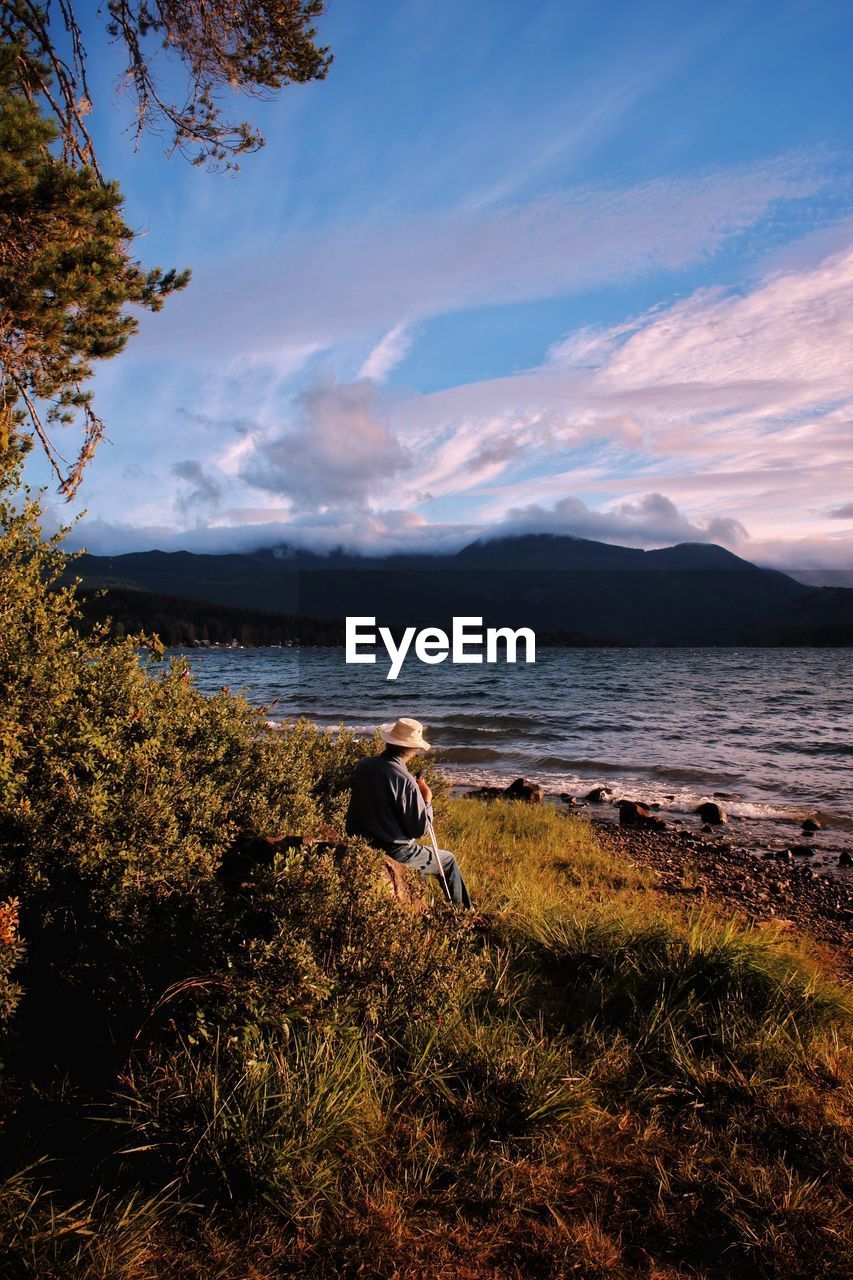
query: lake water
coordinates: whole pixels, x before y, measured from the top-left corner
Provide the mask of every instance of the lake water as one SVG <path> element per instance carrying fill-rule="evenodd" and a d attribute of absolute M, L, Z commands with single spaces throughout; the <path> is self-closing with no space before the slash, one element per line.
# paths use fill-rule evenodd
<path fill-rule="evenodd" d="M 682 816 L 715 791 L 729 793 L 722 803 L 748 843 L 783 832 L 790 841 L 793 825 L 807 815 L 820 814 L 828 827 L 816 840 L 826 854 L 851 844 L 853 829 L 853 649 L 541 649 L 535 664 L 427 666 L 410 657 L 396 682 L 388 681 L 384 650 L 377 653 L 377 665 L 346 665 L 342 649 L 195 649 L 186 654 L 202 690 L 242 689 L 253 704 L 278 702 L 269 719 L 305 716 L 322 726 L 344 724 L 363 733 L 405 714 L 424 721 L 448 778 L 456 784 L 502 783 L 522 774 L 553 790 L 583 797 L 594 784 L 605 783 L 621 796 L 659 803 L 665 815 Z"/>

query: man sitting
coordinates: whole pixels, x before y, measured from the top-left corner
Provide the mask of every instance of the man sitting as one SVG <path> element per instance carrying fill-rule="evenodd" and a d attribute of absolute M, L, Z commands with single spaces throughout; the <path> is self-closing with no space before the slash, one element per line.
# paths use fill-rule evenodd
<path fill-rule="evenodd" d="M 357 765 L 346 822 L 348 835 L 362 837 L 397 861 L 425 875 L 436 875 L 450 901 L 467 908 L 471 907 L 469 895 L 455 856 L 447 850 L 438 850 L 439 866 L 433 849 L 417 844 L 416 840 L 426 834 L 432 821 L 432 792 L 425 780 L 413 778 L 406 764 L 419 751 L 430 750 L 430 744 L 424 740 L 422 723 L 405 717 L 378 729 L 385 746 L 381 754 L 363 758 Z"/>

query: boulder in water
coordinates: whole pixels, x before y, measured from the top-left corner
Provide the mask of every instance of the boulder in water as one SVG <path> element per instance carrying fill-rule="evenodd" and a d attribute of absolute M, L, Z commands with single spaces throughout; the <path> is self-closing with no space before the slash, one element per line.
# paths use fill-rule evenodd
<path fill-rule="evenodd" d="M 853 857 L 848 851 L 844 850 L 839 856 L 838 863 L 839 867 L 848 867 L 853 866 Z"/>
<path fill-rule="evenodd" d="M 726 823 L 728 820 L 727 816 L 721 805 L 714 801 L 703 801 L 694 809 L 694 813 L 705 823 L 713 826 Z"/>
<path fill-rule="evenodd" d="M 803 821 L 801 829 L 805 833 L 812 833 L 822 829 L 822 823 L 817 819 L 812 817 L 808 817 Z"/>
<path fill-rule="evenodd" d="M 504 791 L 505 798 L 513 800 L 522 800 L 528 803 L 541 803 L 544 799 L 544 790 L 539 784 L 520 777 L 513 781 Z"/>
<path fill-rule="evenodd" d="M 815 848 L 810 845 L 804 845 L 799 844 L 790 846 L 790 853 L 795 856 L 804 857 L 808 857 L 813 856 L 815 852 Z"/>
<path fill-rule="evenodd" d="M 605 786 L 599 785 L 591 789 L 584 798 L 588 803 L 602 803 L 613 794 Z"/>
<path fill-rule="evenodd" d="M 639 802 L 623 799 L 618 801 L 620 825 L 637 827 L 649 830 L 665 830 L 665 824 L 663 820 L 650 812 L 647 806 Z"/>
<path fill-rule="evenodd" d="M 484 786 L 470 790 L 467 794 L 470 798 L 475 798 L 483 800 L 493 800 L 503 796 L 505 792 L 503 788 L 496 786 Z"/>

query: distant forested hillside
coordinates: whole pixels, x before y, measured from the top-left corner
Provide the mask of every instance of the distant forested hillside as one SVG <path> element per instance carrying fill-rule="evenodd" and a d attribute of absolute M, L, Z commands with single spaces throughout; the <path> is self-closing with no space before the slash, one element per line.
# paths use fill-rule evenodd
<path fill-rule="evenodd" d="M 246 646 L 262 646 L 293 644 L 316 646 L 343 644 L 343 625 L 339 622 L 248 610 L 125 588 L 110 588 L 98 591 L 82 588 L 80 594 L 84 624 L 88 627 L 110 618 L 112 634 L 120 637 L 141 632 L 156 633 L 167 647 L 188 647 L 237 643 Z"/>

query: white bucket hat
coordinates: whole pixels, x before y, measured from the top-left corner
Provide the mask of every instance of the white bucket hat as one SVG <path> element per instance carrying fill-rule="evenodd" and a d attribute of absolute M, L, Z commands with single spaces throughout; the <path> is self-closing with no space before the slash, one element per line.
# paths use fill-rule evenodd
<path fill-rule="evenodd" d="M 383 724 L 379 726 L 380 737 L 388 744 L 412 749 L 429 750 L 431 745 L 423 738 L 423 725 L 415 719 L 402 717 L 392 724 Z"/>

